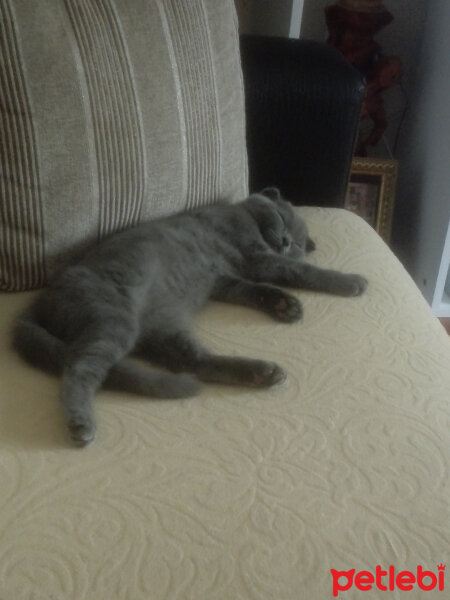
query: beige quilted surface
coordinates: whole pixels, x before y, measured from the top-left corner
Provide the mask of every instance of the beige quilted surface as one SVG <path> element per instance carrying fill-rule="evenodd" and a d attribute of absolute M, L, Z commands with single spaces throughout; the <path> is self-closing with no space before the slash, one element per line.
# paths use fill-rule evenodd
<path fill-rule="evenodd" d="M 450 437 L 450 341 L 399 263 L 364 222 L 346 211 L 303 208 L 318 247 L 313 262 L 367 275 L 371 285 L 363 298 L 345 299 L 303 292 L 304 321 L 295 325 L 282 325 L 248 309 L 214 304 L 198 318 L 198 330 L 211 347 L 221 351 L 277 360 L 289 371 L 285 386 L 265 393 L 210 385 L 198 398 L 182 401 L 149 401 L 121 394 L 100 393 L 97 403 L 99 435 L 96 445 L 81 451 L 66 444 L 58 399 L 57 381 L 22 364 L 8 349 L 7 330 L 15 313 L 28 301 L 32 294 L 0 295 L 0 402 L 1 406 L 0 493 L 0 600 L 325 600 L 333 597 L 331 569 L 375 571 L 376 565 L 415 571 L 418 564 L 437 573 L 437 563 L 448 563 L 450 544 Z M 414 589 L 407 592 L 373 590 L 367 594 L 354 588 L 340 592 L 339 598 L 413 599 L 444 598 L 450 593 L 450 575 L 444 592 Z"/>

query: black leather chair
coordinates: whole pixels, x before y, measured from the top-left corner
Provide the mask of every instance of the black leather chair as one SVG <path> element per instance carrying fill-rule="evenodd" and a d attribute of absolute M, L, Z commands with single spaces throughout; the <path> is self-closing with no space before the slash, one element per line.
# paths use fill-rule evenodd
<path fill-rule="evenodd" d="M 363 77 L 340 53 L 330 46 L 311 41 L 243 35 L 241 39 L 241 52 L 245 87 L 250 189 L 254 192 L 271 185 L 279 187 L 283 195 L 295 204 L 326 206 L 342 206 L 344 199 L 365 88 Z"/>

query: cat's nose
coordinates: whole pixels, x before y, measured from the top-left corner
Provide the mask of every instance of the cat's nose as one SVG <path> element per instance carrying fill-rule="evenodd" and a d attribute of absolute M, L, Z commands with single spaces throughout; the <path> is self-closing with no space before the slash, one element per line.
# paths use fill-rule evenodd
<path fill-rule="evenodd" d="M 287 236 L 283 236 L 282 239 L 282 246 L 284 247 L 288 247 L 290 245 L 290 241 L 288 237 Z"/>

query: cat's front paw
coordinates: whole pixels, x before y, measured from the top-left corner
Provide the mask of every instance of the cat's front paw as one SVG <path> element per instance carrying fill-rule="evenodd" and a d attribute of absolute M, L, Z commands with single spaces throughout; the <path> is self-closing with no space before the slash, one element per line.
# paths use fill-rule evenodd
<path fill-rule="evenodd" d="M 337 286 L 336 293 L 340 294 L 340 295 L 349 297 L 354 296 L 359 296 L 364 293 L 368 285 L 368 281 L 363 277 L 357 274 L 342 274 Z"/>
<path fill-rule="evenodd" d="M 278 321 L 289 323 L 295 322 L 301 319 L 303 315 L 303 311 L 302 306 L 298 299 L 282 290 L 275 287 L 267 287 L 260 295 L 259 302 L 265 311 Z"/>
<path fill-rule="evenodd" d="M 301 319 L 303 315 L 303 311 L 301 303 L 295 297 L 288 294 L 283 294 L 272 306 L 272 314 L 277 320 L 288 323 L 296 322 Z"/>
<path fill-rule="evenodd" d="M 349 275 L 350 280 L 351 294 L 353 296 L 358 296 L 364 293 L 368 285 L 368 280 L 362 276 L 355 274 L 351 274 L 353 275 Z"/>

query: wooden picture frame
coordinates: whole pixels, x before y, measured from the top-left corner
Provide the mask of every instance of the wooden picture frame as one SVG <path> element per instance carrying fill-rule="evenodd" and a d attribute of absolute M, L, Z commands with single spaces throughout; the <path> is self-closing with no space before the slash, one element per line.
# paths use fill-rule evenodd
<path fill-rule="evenodd" d="M 398 162 L 393 159 L 386 159 L 357 157 L 352 160 L 351 172 L 344 203 L 345 208 L 354 212 L 366 220 L 388 244 L 390 240 L 398 166 Z"/>

